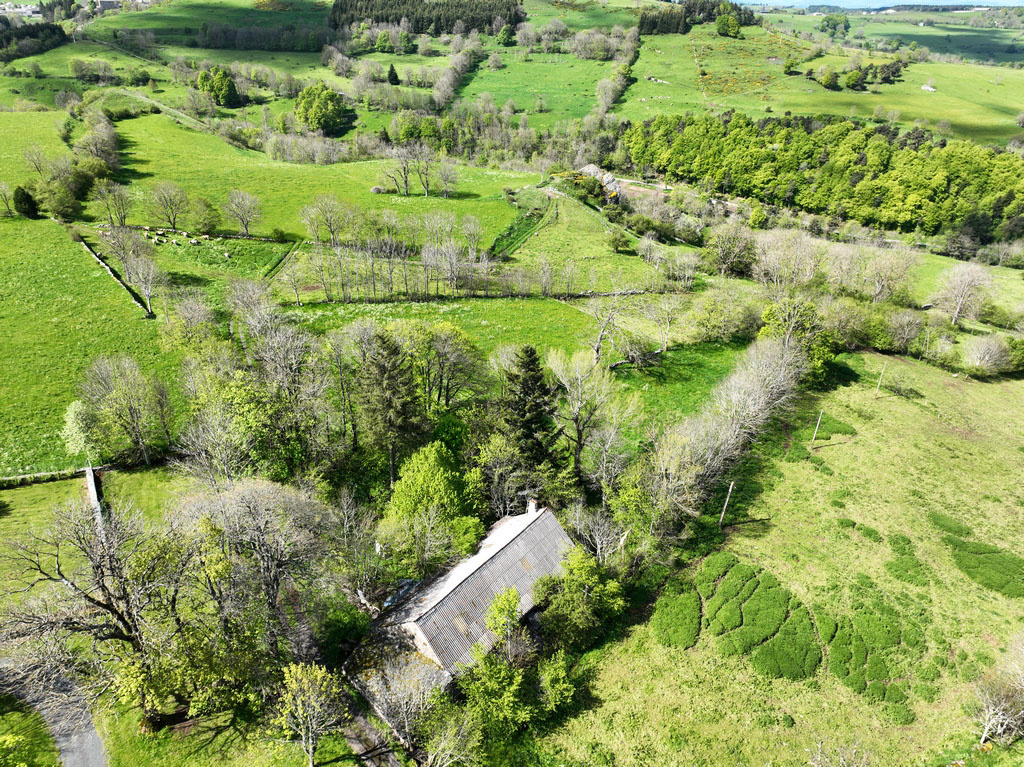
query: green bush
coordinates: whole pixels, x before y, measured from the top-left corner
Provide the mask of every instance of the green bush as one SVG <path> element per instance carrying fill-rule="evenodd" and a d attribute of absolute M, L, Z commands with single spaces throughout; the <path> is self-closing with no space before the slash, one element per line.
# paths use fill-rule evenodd
<path fill-rule="evenodd" d="M 818 631 L 819 637 L 824 644 L 829 644 L 835 635 L 837 630 L 837 624 L 835 620 L 820 607 L 814 607 L 814 618 Z"/>
<path fill-rule="evenodd" d="M 907 702 L 907 695 L 905 689 L 899 684 L 891 684 L 886 688 L 885 697 L 885 701 L 889 703 L 894 703 L 898 704 Z"/>
<path fill-rule="evenodd" d="M 694 584 L 702 598 L 707 600 L 715 593 L 716 585 L 738 561 L 736 557 L 728 552 L 720 551 L 706 557 L 697 570 L 694 577 Z"/>
<path fill-rule="evenodd" d="M 887 717 L 894 723 L 898 725 L 908 725 L 916 721 L 916 715 L 907 705 L 898 703 L 887 703 L 884 708 Z"/>
<path fill-rule="evenodd" d="M 941 674 L 940 668 L 933 662 L 928 662 L 918 667 L 916 671 L 918 678 L 927 682 L 937 680 Z"/>
<path fill-rule="evenodd" d="M 699 596 L 691 583 L 683 583 L 666 589 L 656 602 L 650 623 L 653 634 L 659 643 L 666 646 L 687 649 L 695 644 L 700 630 L 701 608 Z"/>
<path fill-rule="evenodd" d="M 895 553 L 899 555 L 914 555 L 914 545 L 910 538 L 901 534 L 890 534 L 888 537 L 888 542 Z"/>
<path fill-rule="evenodd" d="M 751 658 L 752 666 L 765 676 L 799 680 L 813 676 L 822 658 L 809 613 L 805 607 L 797 606 L 792 611 L 776 635 L 756 649 Z"/>
<path fill-rule="evenodd" d="M 881 542 L 882 538 L 881 534 L 874 528 L 861 524 L 857 528 L 860 533 L 866 538 L 874 542 Z"/>
<path fill-rule="evenodd" d="M 856 523 L 854 520 L 846 518 L 838 518 L 837 523 L 840 528 L 849 529 L 856 527 Z"/>
<path fill-rule="evenodd" d="M 932 703 L 938 698 L 938 688 L 933 685 L 922 683 L 918 683 L 913 686 L 913 694 L 925 702 Z"/>
<path fill-rule="evenodd" d="M 873 682 L 887 680 L 889 675 L 888 669 L 883 659 L 878 654 L 873 654 L 868 658 L 868 662 L 866 668 L 866 679 Z"/>
<path fill-rule="evenodd" d="M 865 697 L 866 697 L 873 702 L 882 702 L 885 698 L 886 687 L 881 681 L 869 681 L 864 692 Z"/>
<path fill-rule="evenodd" d="M 968 542 L 954 536 L 950 535 L 943 538 L 944 542 L 952 548 L 953 559 L 959 568 L 970 578 L 981 585 L 1012 598 L 1024 598 L 1024 559 L 1003 551 L 997 547 L 975 542 Z"/>
<path fill-rule="evenodd" d="M 723 655 L 736 655 L 749 653 L 752 649 L 776 634 L 785 621 L 791 594 L 772 576 L 763 572 L 759 577 L 757 585 L 737 611 L 741 613 L 741 623 L 735 629 L 719 639 L 718 646 Z"/>
<path fill-rule="evenodd" d="M 928 513 L 928 518 L 931 523 L 940 530 L 961 538 L 972 536 L 972 530 L 966 526 L 946 515 L 939 512 L 932 511 Z"/>

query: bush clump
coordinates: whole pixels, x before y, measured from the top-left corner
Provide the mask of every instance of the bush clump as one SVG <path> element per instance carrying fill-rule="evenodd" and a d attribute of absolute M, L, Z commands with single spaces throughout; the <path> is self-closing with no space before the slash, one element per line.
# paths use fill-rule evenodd
<path fill-rule="evenodd" d="M 980 585 L 1012 598 L 1024 598 L 1024 559 L 1003 551 L 997 547 L 975 542 L 965 541 L 953 535 L 946 535 L 942 540 L 951 548 L 954 561 L 965 574 Z"/>
<path fill-rule="evenodd" d="M 691 583 L 683 581 L 673 581 L 668 584 L 656 603 L 650 623 L 654 636 L 659 643 L 666 646 L 687 649 L 695 644 L 700 631 L 701 615 L 700 598 Z"/>
<path fill-rule="evenodd" d="M 854 520 L 847 518 L 838 518 L 837 521 L 838 526 L 843 529 L 851 529 L 856 527 L 856 523 Z"/>
<path fill-rule="evenodd" d="M 946 515 L 939 512 L 932 511 L 928 513 L 928 519 L 935 527 L 942 531 L 961 538 L 970 537 L 973 531 L 968 527 Z"/>
<path fill-rule="evenodd" d="M 765 676 L 799 680 L 809 678 L 813 675 L 821 661 L 822 656 L 815 635 L 809 612 L 793 598 L 791 606 L 797 605 L 791 612 L 775 636 L 756 649 L 751 659 L 753 667 Z"/>
<path fill-rule="evenodd" d="M 874 542 L 881 542 L 882 538 L 881 534 L 874 528 L 861 524 L 857 528 L 860 533 L 866 538 Z"/>
<path fill-rule="evenodd" d="M 894 724 L 901 725 L 908 725 L 916 721 L 916 714 L 907 705 L 900 703 L 887 703 L 884 707 L 885 714 Z"/>

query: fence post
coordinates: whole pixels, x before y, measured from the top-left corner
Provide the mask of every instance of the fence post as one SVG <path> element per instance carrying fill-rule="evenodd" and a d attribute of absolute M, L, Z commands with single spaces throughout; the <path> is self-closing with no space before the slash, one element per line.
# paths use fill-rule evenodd
<path fill-rule="evenodd" d="M 733 480 L 730 484 L 727 494 L 727 497 L 723 506 L 719 521 L 719 528 L 721 529 L 724 519 L 725 514 L 729 503 L 735 482 Z"/>

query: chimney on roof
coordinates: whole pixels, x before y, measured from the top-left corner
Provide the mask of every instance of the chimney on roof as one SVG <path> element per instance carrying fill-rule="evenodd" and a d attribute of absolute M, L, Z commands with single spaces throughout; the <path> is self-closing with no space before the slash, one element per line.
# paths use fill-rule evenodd
<path fill-rule="evenodd" d="M 529 499 L 527 505 L 527 513 L 537 513 L 537 501 L 534 499 Z"/>

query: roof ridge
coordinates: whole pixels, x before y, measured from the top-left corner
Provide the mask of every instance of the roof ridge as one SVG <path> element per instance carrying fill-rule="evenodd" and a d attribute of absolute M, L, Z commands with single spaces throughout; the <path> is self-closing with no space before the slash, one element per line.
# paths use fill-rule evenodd
<path fill-rule="evenodd" d="M 409 621 L 415 623 L 423 619 L 431 613 L 447 599 L 455 590 L 494 558 L 498 554 L 507 548 L 546 514 L 551 514 L 551 510 L 545 507 L 539 510 L 534 518 L 530 520 L 511 538 L 507 541 L 489 557 L 484 559 L 468 572 L 441 597 L 437 601 L 414 618 Z M 510 517 L 506 516 L 495 525 Z"/>

